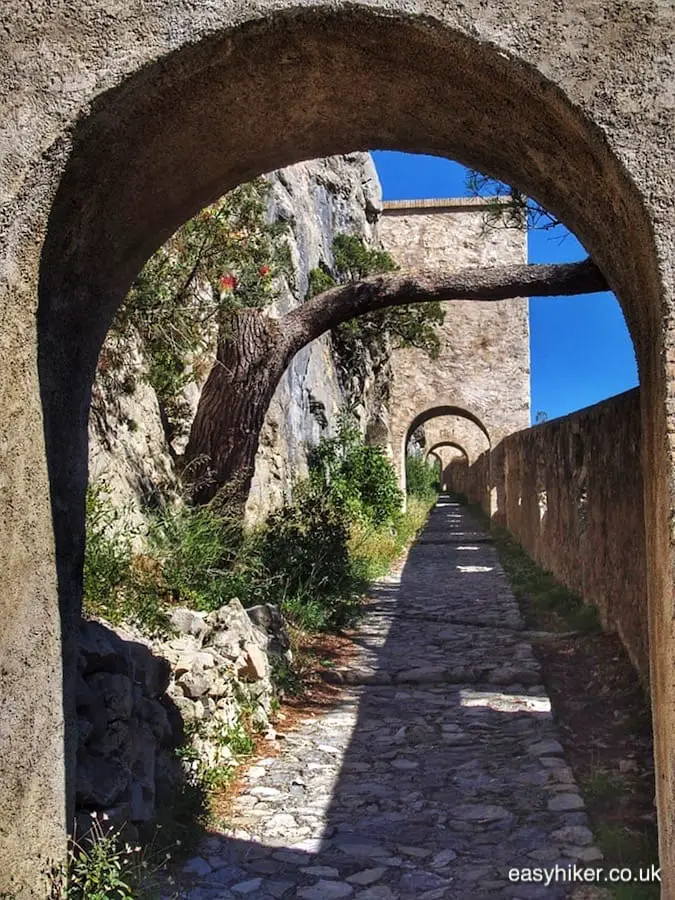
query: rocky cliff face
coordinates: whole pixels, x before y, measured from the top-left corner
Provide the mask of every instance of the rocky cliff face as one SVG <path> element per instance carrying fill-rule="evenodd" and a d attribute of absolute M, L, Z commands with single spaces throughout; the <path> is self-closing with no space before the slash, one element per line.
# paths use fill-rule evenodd
<path fill-rule="evenodd" d="M 347 376 L 327 334 L 297 354 L 282 379 L 268 411 L 262 434 L 247 510 L 248 522 L 259 522 L 289 494 L 293 480 L 306 472 L 306 447 L 330 432 L 337 412 L 347 399 L 356 409 L 364 431 L 376 431 L 386 425 L 386 360 L 373 360 L 366 351 L 353 374 Z M 90 426 L 90 479 L 107 481 L 114 501 L 129 508 L 132 517 L 140 521 L 142 508 L 177 494 L 176 457 L 184 448 L 186 434 L 168 443 L 157 398 L 144 376 L 146 364 L 139 346 L 116 347 L 108 340 L 104 348 L 94 389 Z M 279 298 L 269 313 L 282 314 L 305 301 L 310 271 L 321 263 L 332 263 L 331 245 L 336 234 L 342 232 L 359 235 L 369 242 L 377 241 L 377 221 L 381 206 L 381 191 L 375 168 L 368 153 L 355 153 L 296 165 L 267 175 L 272 185 L 269 217 L 289 222 L 292 275 L 281 287 Z M 209 370 L 203 366 L 183 392 L 188 419 L 196 410 L 201 388 Z M 115 355 L 123 361 L 114 369 L 106 363 Z"/>
<path fill-rule="evenodd" d="M 372 417 L 376 417 L 373 360 L 367 360 L 368 377 L 358 393 L 346 379 L 332 350 L 330 335 L 325 335 L 296 355 L 279 385 L 267 414 L 247 508 L 249 520 L 258 521 L 288 494 L 293 478 L 306 473 L 306 446 L 317 442 L 321 435 L 329 433 L 336 414 L 346 398 L 357 404 L 364 430 Z M 286 285 L 274 311 L 284 313 L 303 301 L 307 293 L 309 272 L 321 262 L 332 264 L 331 246 L 335 235 L 341 232 L 360 235 L 368 242 L 376 240 L 376 224 L 381 206 L 380 184 L 370 156 L 363 152 L 299 164 L 271 174 L 273 214 L 292 224 L 291 250 L 295 279 L 295 285 Z"/>

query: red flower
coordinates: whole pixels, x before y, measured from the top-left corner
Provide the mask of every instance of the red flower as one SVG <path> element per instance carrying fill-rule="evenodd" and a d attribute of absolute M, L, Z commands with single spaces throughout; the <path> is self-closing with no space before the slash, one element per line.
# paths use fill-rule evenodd
<path fill-rule="evenodd" d="M 234 291 L 237 285 L 237 278 L 231 274 L 227 274 L 220 277 L 219 283 L 221 290 L 225 292 L 230 291 Z"/>
<path fill-rule="evenodd" d="M 259 269 L 259 273 L 261 277 L 263 277 L 267 276 L 270 272 L 270 267 L 266 265 L 262 265 Z"/>

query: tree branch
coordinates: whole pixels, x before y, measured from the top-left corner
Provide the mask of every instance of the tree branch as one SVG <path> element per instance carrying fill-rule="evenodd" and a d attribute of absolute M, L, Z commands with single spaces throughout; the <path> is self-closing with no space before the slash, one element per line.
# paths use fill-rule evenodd
<path fill-rule="evenodd" d="M 293 355 L 305 345 L 346 320 L 392 306 L 438 301 L 468 300 L 489 302 L 519 297 L 587 294 L 609 289 L 604 277 L 591 259 L 579 263 L 540 265 L 528 264 L 491 267 L 473 267 L 449 273 L 429 270 L 380 275 L 334 287 L 314 297 L 282 318 L 279 323 L 286 342 L 288 354 Z"/>

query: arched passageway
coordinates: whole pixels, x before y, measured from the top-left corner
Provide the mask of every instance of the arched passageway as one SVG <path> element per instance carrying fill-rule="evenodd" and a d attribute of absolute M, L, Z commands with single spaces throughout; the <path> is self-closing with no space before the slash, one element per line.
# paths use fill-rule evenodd
<path fill-rule="evenodd" d="M 446 155 L 515 184 L 559 216 L 583 241 L 619 298 L 635 342 L 641 375 L 655 710 L 662 859 L 670 880 L 673 849 L 673 650 L 671 632 L 673 550 L 668 527 L 674 452 L 665 439 L 671 389 L 666 348 L 672 291 L 670 260 L 673 233 L 671 139 L 663 116 L 673 117 L 659 62 L 673 24 L 666 11 L 623 10 L 620 24 L 597 15 L 597 4 L 580 2 L 573 17 L 542 2 L 504 10 L 499 0 L 471 0 L 460 7 L 379 4 L 301 9 L 278 3 L 273 13 L 250 13 L 237 2 L 197 10 L 181 3 L 120 20 L 100 33 L 91 25 L 104 0 L 71 3 L 66 31 L 55 8 L 36 24 L 30 10 L 8 9 L 8 80 L 35 79 L 13 96 L 27 104 L 8 130 L 2 245 L 5 249 L 2 290 L 8 377 L 3 383 L 0 426 L 7 451 L 3 509 L 8 534 L 3 569 L 3 676 L 3 782 L 0 791 L 0 862 L 28 884 L 39 878 L 37 857 L 62 854 L 67 803 L 73 798 L 74 662 L 73 630 L 82 579 L 88 402 L 98 352 L 111 317 L 145 259 L 187 218 L 230 187 L 261 172 L 307 158 L 375 146 Z M 45 42 L 33 56 L 22 48 L 37 45 L 30 34 L 42 28 Z M 593 91 L 586 74 L 590 69 L 604 89 Z M 651 116 L 632 98 L 649 96 Z M 72 46 L 58 42 L 65 32 L 74 36 Z"/>
<path fill-rule="evenodd" d="M 459 444 L 467 454 L 470 464 L 490 449 L 491 442 L 484 430 L 467 417 L 459 415 L 453 416 L 439 416 L 428 420 L 424 425 L 425 447 L 430 448 L 436 445 L 441 445 L 449 441 Z"/>
<path fill-rule="evenodd" d="M 461 495 L 466 495 L 469 470 L 469 457 L 467 451 L 458 443 L 451 441 L 442 441 L 437 443 L 427 451 L 427 458 L 433 457 L 439 461 L 441 467 L 440 472 L 440 484 L 442 492 L 450 492 Z"/>
<path fill-rule="evenodd" d="M 451 405 L 439 405 L 420 411 L 408 425 L 401 443 L 398 448 L 394 445 L 394 463 L 399 469 L 401 490 L 406 493 L 406 459 L 411 438 L 418 429 L 424 427 L 425 447 L 447 445 L 447 441 L 439 440 L 439 436 L 447 428 L 454 428 L 459 431 L 462 438 L 462 452 L 466 454 L 463 448 L 467 438 L 472 448 L 471 457 L 467 454 L 466 471 L 467 477 L 469 472 L 469 462 L 473 463 L 482 453 L 488 461 L 487 451 L 491 448 L 491 439 L 484 422 L 473 412 Z M 468 493 L 472 502 L 482 502 L 489 489 L 487 479 L 489 468 L 487 464 L 480 472 L 486 477 L 477 477 L 476 484 L 470 483 L 465 479 L 464 486 L 466 490 L 458 493 Z M 431 428 L 431 437 L 427 440 L 426 431 L 429 425 L 436 426 Z M 453 433 L 448 431 L 448 437 Z"/>

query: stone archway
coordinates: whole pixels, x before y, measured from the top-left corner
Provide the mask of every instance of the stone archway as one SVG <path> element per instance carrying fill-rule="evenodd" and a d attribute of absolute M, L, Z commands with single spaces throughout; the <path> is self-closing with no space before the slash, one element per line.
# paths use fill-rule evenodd
<path fill-rule="evenodd" d="M 426 447 L 432 447 L 450 441 L 461 446 L 466 453 L 470 464 L 474 463 L 477 458 L 488 451 L 492 443 L 484 431 L 469 418 L 459 415 L 453 416 L 440 416 L 427 420 L 424 426 Z"/>
<path fill-rule="evenodd" d="M 589 0 L 555 11 L 543 0 L 532 3 L 472 0 L 460 5 L 379 0 L 342 7 L 320 1 L 305 9 L 284 2 L 263 4 L 255 14 L 238 2 L 202 5 L 166 0 L 111 18 L 105 0 L 80 0 L 40 12 L 12 0 L 3 9 L 4 45 L 0 70 L 8 99 L 0 187 L 5 207 L 0 225 L 2 337 L 6 372 L 0 391 L 0 432 L 4 463 L 1 501 L 6 536 L 2 544 L 3 676 L 0 808 L 0 888 L 41 896 L 41 859 L 63 856 L 68 802 L 73 794 L 74 657 L 73 630 L 81 584 L 88 402 L 97 353 L 111 317 L 144 260 L 179 224 L 220 193 L 251 176 L 298 160 L 376 146 L 450 156 L 516 184 L 558 215 L 584 242 L 620 299 L 636 346 L 641 376 L 653 688 L 664 896 L 675 896 L 673 828 L 674 751 L 672 593 L 675 555 L 668 525 L 675 499 L 674 450 L 666 435 L 675 428 L 670 371 L 673 233 L 672 106 L 669 83 L 674 19 L 669 9 L 627 4 L 610 16 Z"/>
<path fill-rule="evenodd" d="M 440 484 L 442 493 L 451 492 L 462 495 L 467 495 L 467 485 L 469 470 L 469 456 L 465 448 L 458 443 L 450 440 L 436 442 L 426 453 L 427 460 L 433 455 L 439 462 L 441 467 L 440 473 L 441 477 Z"/>
<path fill-rule="evenodd" d="M 420 411 L 406 427 L 402 437 L 398 440 L 393 435 L 393 460 L 395 468 L 399 473 L 400 487 L 405 496 L 406 490 L 406 460 L 410 439 L 414 432 L 422 426 L 426 429 L 430 425 L 435 426 L 431 431 L 430 439 L 427 443 L 432 449 L 449 445 L 450 441 L 440 437 L 446 433 L 448 438 L 457 435 L 461 443 L 454 442 L 467 457 L 466 475 L 466 492 L 472 502 L 486 504 L 489 487 L 489 452 L 492 445 L 492 439 L 482 419 L 474 412 L 452 405 L 436 405 Z M 480 475 L 477 471 L 469 478 L 470 471 L 469 466 L 482 456 L 487 462 L 487 467 L 480 467 Z M 464 449 L 467 445 L 471 448 L 469 453 Z"/>

